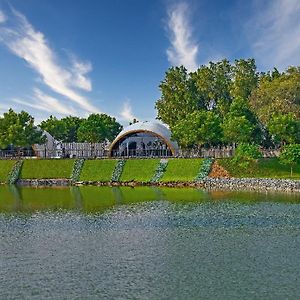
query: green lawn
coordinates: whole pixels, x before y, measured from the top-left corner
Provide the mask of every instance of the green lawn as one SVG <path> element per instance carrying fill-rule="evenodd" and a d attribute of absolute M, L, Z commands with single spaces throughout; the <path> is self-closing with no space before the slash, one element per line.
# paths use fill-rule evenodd
<path fill-rule="evenodd" d="M 160 160 L 158 159 L 130 159 L 126 161 L 120 180 L 124 182 L 128 181 L 145 182 L 149 182 L 153 176 L 158 166 Z"/>
<path fill-rule="evenodd" d="M 69 179 L 71 175 L 72 170 L 74 163 L 74 159 L 35 159 L 30 160 L 25 160 L 22 167 L 20 177 L 22 179 L 59 179 L 57 178 L 64 179 Z"/>
<path fill-rule="evenodd" d="M 0 182 L 6 182 L 8 178 L 8 176 L 13 167 L 13 165 L 17 162 L 14 160 L 0 160 Z"/>
<path fill-rule="evenodd" d="M 200 169 L 203 159 L 169 159 L 166 171 L 160 181 L 165 182 L 184 182 L 193 181 L 196 177 Z"/>
<path fill-rule="evenodd" d="M 219 164 L 225 168 L 229 172 L 232 177 L 243 178 L 247 177 L 258 178 L 268 178 L 291 179 L 300 179 L 300 164 L 299 164 L 293 168 L 293 177 L 290 176 L 290 167 L 286 165 L 281 164 L 277 158 L 271 158 L 267 159 L 260 159 L 253 163 L 247 168 L 241 168 L 232 163 L 232 159 L 218 159 Z"/>
<path fill-rule="evenodd" d="M 100 160 L 86 160 L 84 163 L 82 170 L 81 169 L 80 181 L 94 181 L 109 182 L 111 179 L 113 171 L 117 163 L 117 160 L 111 159 L 102 159 Z"/>

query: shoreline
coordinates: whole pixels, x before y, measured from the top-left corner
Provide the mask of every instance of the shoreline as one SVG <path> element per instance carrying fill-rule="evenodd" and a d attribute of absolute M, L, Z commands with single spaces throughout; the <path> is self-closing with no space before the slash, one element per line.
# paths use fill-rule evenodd
<path fill-rule="evenodd" d="M 21 179 L 16 182 L 16 185 L 23 186 L 49 187 L 54 186 L 86 186 L 90 185 L 95 186 L 129 186 L 129 187 L 146 186 L 181 187 L 203 188 L 209 190 L 217 190 L 246 191 L 270 191 L 291 192 L 300 193 L 300 180 L 282 179 L 260 178 L 212 178 L 208 177 L 200 181 L 194 182 L 138 182 L 134 181 L 126 182 L 101 182 L 97 181 L 73 182 L 69 179 Z"/>

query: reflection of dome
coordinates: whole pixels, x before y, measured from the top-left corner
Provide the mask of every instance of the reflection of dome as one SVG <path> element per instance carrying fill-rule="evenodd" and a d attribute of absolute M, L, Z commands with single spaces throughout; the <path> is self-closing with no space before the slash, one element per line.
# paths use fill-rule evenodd
<path fill-rule="evenodd" d="M 178 150 L 178 144 L 171 140 L 171 132 L 166 126 L 161 123 L 157 122 L 138 122 L 127 127 L 122 130 L 111 144 L 109 152 L 110 156 L 161 156 L 176 155 Z"/>

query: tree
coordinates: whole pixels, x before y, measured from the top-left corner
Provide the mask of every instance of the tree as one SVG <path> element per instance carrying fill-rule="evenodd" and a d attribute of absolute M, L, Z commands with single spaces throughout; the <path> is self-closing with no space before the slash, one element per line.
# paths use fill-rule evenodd
<path fill-rule="evenodd" d="M 60 141 L 63 142 L 77 142 L 77 131 L 79 127 L 83 120 L 82 118 L 72 116 L 68 116 L 59 120 L 51 115 L 47 120 L 41 122 L 40 127 L 44 130 L 51 134 L 55 139 Z"/>
<path fill-rule="evenodd" d="M 257 119 L 249 107 L 248 101 L 240 97 L 236 97 L 231 104 L 230 109 L 228 113 L 225 117 L 222 125 L 224 136 L 224 140 L 229 143 L 238 143 L 242 142 L 247 143 L 253 142 L 258 143 L 261 141 L 261 130 Z"/>
<path fill-rule="evenodd" d="M 300 142 L 300 120 L 296 119 L 294 114 L 290 113 L 284 115 L 285 114 L 278 114 L 273 114 L 270 120 L 267 125 L 267 127 L 270 133 L 273 137 L 273 140 L 277 143 L 285 144 L 286 143 L 296 143 Z"/>
<path fill-rule="evenodd" d="M 240 60 L 235 60 L 235 64 L 232 68 L 233 74 L 233 82 L 231 91 L 230 91 L 233 98 L 239 97 L 246 100 L 250 96 L 252 91 L 257 87 L 258 83 L 258 73 L 256 68 L 255 59 L 238 59 Z"/>
<path fill-rule="evenodd" d="M 78 129 L 77 134 L 78 141 L 82 142 L 86 142 L 95 143 L 102 142 L 106 140 L 112 141 L 122 129 L 122 127 L 116 120 L 116 119 L 105 114 L 91 114 L 87 119 L 82 122 Z"/>
<path fill-rule="evenodd" d="M 279 158 L 283 164 L 285 164 L 290 165 L 291 175 L 292 178 L 293 174 L 293 166 L 300 163 L 300 144 L 292 144 L 284 146 L 280 154 Z"/>
<path fill-rule="evenodd" d="M 65 138 L 67 134 L 67 131 L 66 124 L 60 120 L 59 120 L 54 116 L 50 115 L 50 117 L 46 120 L 42 121 L 40 125 L 41 128 L 46 131 L 57 140 L 60 141 L 64 141 Z"/>
<path fill-rule="evenodd" d="M 242 168 L 248 168 L 250 164 L 254 162 L 256 160 L 262 157 L 262 154 L 259 149 L 258 145 L 254 144 L 244 143 L 240 143 L 237 147 L 235 151 L 235 154 L 232 160 L 238 166 Z"/>
<path fill-rule="evenodd" d="M 179 142 L 179 144 L 185 148 L 189 148 L 195 145 L 201 146 L 206 144 L 207 145 L 213 145 L 219 143 L 222 137 L 222 131 L 220 125 L 220 119 L 217 114 L 211 111 L 206 111 L 202 110 L 200 111 L 196 111 L 186 116 L 186 118 L 173 127 L 172 133 L 172 137 Z"/>
<path fill-rule="evenodd" d="M 11 145 L 15 148 L 26 147 L 30 146 L 30 147 L 34 144 L 40 144 L 45 142 L 45 137 L 42 132 L 34 124 L 34 118 L 26 112 L 22 111 L 19 113 L 14 112 L 13 109 L 9 109 L 9 111 L 3 114 L 3 116 L 0 120 L 0 148 L 4 149 Z"/>
<path fill-rule="evenodd" d="M 199 96 L 201 100 L 202 105 L 207 111 L 212 109 L 217 110 L 220 115 L 224 115 L 228 111 L 232 98 L 230 94 L 230 90 L 232 85 L 232 68 L 228 60 L 225 59 L 216 63 L 210 62 L 208 66 L 201 66 L 196 72 L 191 74 L 192 78 L 195 82 Z"/>
<path fill-rule="evenodd" d="M 159 86 L 161 93 L 161 98 L 157 100 L 155 106 L 157 110 L 157 118 L 170 126 L 171 128 L 178 123 L 179 120 L 183 120 L 186 116 L 188 114 L 202 107 L 199 96 L 194 81 L 185 68 L 182 66 L 180 67 L 172 67 L 166 72 L 165 79 L 161 82 Z"/>
<path fill-rule="evenodd" d="M 280 74 L 274 71 L 272 76 L 263 76 L 260 80 L 258 88 L 255 89 L 251 95 L 250 100 L 250 108 L 254 111 L 261 122 L 266 126 L 274 114 L 280 114 L 284 115 L 290 113 L 294 114 L 296 119 L 300 119 L 300 67 L 288 68 L 287 72 Z"/>

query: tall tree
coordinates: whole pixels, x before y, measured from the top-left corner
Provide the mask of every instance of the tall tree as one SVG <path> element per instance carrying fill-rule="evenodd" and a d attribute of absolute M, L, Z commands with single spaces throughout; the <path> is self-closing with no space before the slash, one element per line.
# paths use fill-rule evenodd
<path fill-rule="evenodd" d="M 116 120 L 116 119 L 105 114 L 91 114 L 87 119 L 83 121 L 78 129 L 77 133 L 78 141 L 81 142 L 89 142 L 93 143 L 102 142 L 106 140 L 112 141 L 122 129 L 122 127 Z"/>
<path fill-rule="evenodd" d="M 60 120 L 59 120 L 54 116 L 50 115 L 50 117 L 46 120 L 42 121 L 40 125 L 41 128 L 46 131 L 51 135 L 57 140 L 60 141 L 64 141 L 65 138 L 67 134 L 67 131 L 66 124 Z"/>
<path fill-rule="evenodd" d="M 172 67 L 166 72 L 165 79 L 161 82 L 159 86 L 161 93 L 161 98 L 156 101 L 156 108 L 158 112 L 158 119 L 169 125 L 171 128 L 180 120 L 184 119 L 186 115 L 200 108 L 203 105 L 200 101 L 194 81 L 185 68 L 183 66 L 179 67 Z"/>
<path fill-rule="evenodd" d="M 33 144 L 37 144 L 42 143 L 46 140 L 41 130 L 38 129 L 34 124 L 34 118 L 25 111 L 21 111 L 20 113 L 16 113 L 13 109 L 9 109 L 9 111 L 3 114 L 3 116 L 0 120 L 0 148 L 4 149 L 11 145 L 15 148 L 26 147 L 32 146 Z"/>
<path fill-rule="evenodd" d="M 278 75 L 278 73 L 273 77 L 264 76 L 260 81 L 258 88 L 254 90 L 250 98 L 250 104 L 252 109 L 257 115 L 261 122 L 265 125 L 268 123 L 274 114 L 284 114 L 293 113 L 296 119 L 300 119 L 300 67 L 289 68 L 285 73 Z"/>
<path fill-rule="evenodd" d="M 258 85 L 258 74 L 255 61 L 254 59 L 238 59 L 240 60 L 235 60 L 235 64 L 232 68 L 233 76 L 233 82 L 231 90 L 231 94 L 233 98 L 240 97 L 244 99 L 248 99 L 252 92 Z"/>
<path fill-rule="evenodd" d="M 237 143 L 241 142 L 248 143 L 252 142 L 259 143 L 261 140 L 261 131 L 259 123 L 254 113 L 250 110 L 248 101 L 241 97 L 238 97 L 233 100 L 228 113 L 225 117 L 222 126 L 224 134 L 224 138 L 226 142 L 231 143 Z"/>
<path fill-rule="evenodd" d="M 172 133 L 172 137 L 179 142 L 180 145 L 184 148 L 190 148 L 195 145 L 199 146 L 208 145 L 214 145 L 220 143 L 222 138 L 222 130 L 220 124 L 220 119 L 216 113 L 212 111 L 208 111 L 200 110 L 187 115 L 185 119 L 178 122 L 173 128 Z"/>

